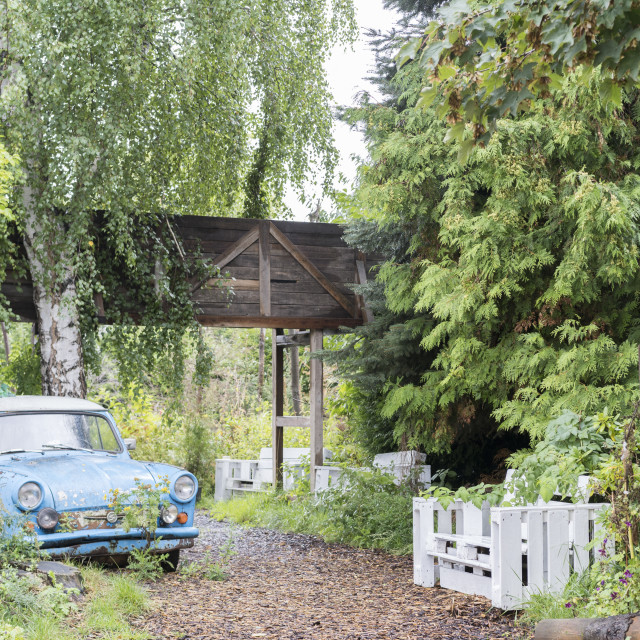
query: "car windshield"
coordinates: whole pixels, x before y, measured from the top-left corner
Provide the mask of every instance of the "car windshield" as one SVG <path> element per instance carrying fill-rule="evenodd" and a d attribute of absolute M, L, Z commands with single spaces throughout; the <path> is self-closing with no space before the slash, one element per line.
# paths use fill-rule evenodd
<path fill-rule="evenodd" d="M 76 450 L 119 452 L 121 448 L 109 422 L 101 416 L 91 414 L 73 413 L 35 412 L 30 413 L 0 414 L 0 453 L 27 451 Z"/>

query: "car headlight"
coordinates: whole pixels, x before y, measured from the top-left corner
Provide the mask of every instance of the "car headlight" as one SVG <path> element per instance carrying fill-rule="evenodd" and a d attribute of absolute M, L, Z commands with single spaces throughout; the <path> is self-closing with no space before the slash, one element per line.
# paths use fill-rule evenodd
<path fill-rule="evenodd" d="M 59 521 L 59 514 L 52 508 L 47 507 L 39 511 L 36 520 L 41 529 L 51 531 L 56 527 Z"/>
<path fill-rule="evenodd" d="M 178 500 L 183 501 L 187 501 L 191 499 L 195 493 L 196 487 L 195 481 L 191 476 L 183 475 L 176 480 L 174 484 L 174 493 Z"/>
<path fill-rule="evenodd" d="M 162 509 L 161 516 L 162 519 L 165 524 L 171 524 L 175 522 L 178 516 L 178 509 L 176 505 L 170 504 L 169 506 Z"/>
<path fill-rule="evenodd" d="M 36 508 L 42 501 L 42 491 L 39 485 L 34 482 L 26 482 L 19 488 L 17 496 L 20 506 L 26 510 L 31 510 Z"/>

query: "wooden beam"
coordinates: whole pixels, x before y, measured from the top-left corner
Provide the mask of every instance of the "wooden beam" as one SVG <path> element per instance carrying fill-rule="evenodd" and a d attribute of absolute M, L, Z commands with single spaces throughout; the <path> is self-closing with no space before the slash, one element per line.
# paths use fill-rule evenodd
<path fill-rule="evenodd" d="M 310 357 L 310 426 L 311 430 L 310 437 L 310 473 L 311 493 L 315 492 L 315 472 L 317 467 L 323 465 L 323 364 L 321 359 Z M 312 356 L 323 348 L 323 331 L 313 329 L 310 335 L 310 348 Z"/>
<path fill-rule="evenodd" d="M 310 275 L 348 312 L 351 317 L 355 317 L 357 315 L 354 307 L 344 294 L 300 251 L 272 222 L 270 228 L 271 234 Z"/>
<path fill-rule="evenodd" d="M 221 269 L 243 252 L 257 240 L 259 235 L 259 229 L 257 225 L 252 229 L 250 230 L 242 236 L 232 245 L 225 251 L 214 261 L 214 265 Z M 203 279 L 191 287 L 191 294 L 195 293 L 198 290 L 209 280 Z"/>
<path fill-rule="evenodd" d="M 262 220 L 259 224 L 259 288 L 260 310 L 261 315 L 266 316 L 271 316 L 271 271 L 270 266 L 271 262 L 270 243 L 269 229 L 271 222 Z"/>
<path fill-rule="evenodd" d="M 282 487 L 283 479 L 282 469 L 283 461 L 283 427 L 277 424 L 278 418 L 282 416 L 284 408 L 284 354 L 283 349 L 277 346 L 277 336 L 283 334 L 283 329 L 279 328 L 275 328 L 272 332 L 272 451 L 273 473 L 273 485 L 274 489 Z"/>
<path fill-rule="evenodd" d="M 276 426 L 283 427 L 310 427 L 310 417 L 306 416 L 276 416 Z"/>
<path fill-rule="evenodd" d="M 277 316 L 263 317 L 258 315 L 252 316 L 229 316 L 209 315 L 198 313 L 195 319 L 204 326 L 236 328 L 253 328 L 257 327 L 274 328 L 292 328 L 299 329 L 303 328 L 320 329 L 337 329 L 341 327 L 353 327 L 362 325 L 361 318 L 334 318 L 312 317 L 291 317 Z"/>
<path fill-rule="evenodd" d="M 367 283 L 367 277 L 366 272 L 365 265 L 363 260 L 356 260 L 356 270 L 358 278 L 358 284 L 363 285 Z M 365 322 L 372 322 L 374 318 L 373 314 L 370 309 L 368 305 L 364 296 L 362 296 L 363 304 L 362 310 L 363 318 Z"/>
<path fill-rule="evenodd" d="M 259 291 L 259 280 L 236 279 L 232 278 L 221 278 L 214 278 L 210 279 L 205 283 L 209 287 L 226 287 L 235 290 L 250 290 Z"/>
<path fill-rule="evenodd" d="M 284 347 L 293 347 L 308 346 L 310 343 L 310 335 L 309 331 L 292 334 L 286 334 L 278 337 L 278 345 Z"/>

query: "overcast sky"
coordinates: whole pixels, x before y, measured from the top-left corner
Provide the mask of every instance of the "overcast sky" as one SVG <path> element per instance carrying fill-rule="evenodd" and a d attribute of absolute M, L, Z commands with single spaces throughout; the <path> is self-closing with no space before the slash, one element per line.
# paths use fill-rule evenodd
<path fill-rule="evenodd" d="M 327 74 L 336 105 L 354 105 L 357 94 L 365 89 L 376 96 L 376 89 L 365 79 L 374 66 L 374 56 L 363 33 L 370 28 L 386 30 L 391 28 L 395 21 L 395 12 L 382 9 L 382 0 L 354 0 L 361 36 L 351 49 L 344 50 L 341 46 L 335 47 L 327 66 Z M 366 157 L 366 150 L 361 133 L 350 129 L 345 123 L 336 121 L 334 125 L 334 134 L 337 147 L 340 153 L 340 170 L 346 177 L 348 182 L 341 187 L 348 187 L 355 177 L 357 162 L 353 156 Z M 303 207 L 291 193 L 287 198 L 287 202 L 292 209 L 296 220 L 305 220 L 309 212 L 309 207 Z"/>

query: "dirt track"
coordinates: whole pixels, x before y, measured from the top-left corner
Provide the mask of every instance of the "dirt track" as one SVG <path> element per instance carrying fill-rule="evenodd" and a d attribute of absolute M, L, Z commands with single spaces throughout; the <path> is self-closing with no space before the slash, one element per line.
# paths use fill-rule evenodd
<path fill-rule="evenodd" d="M 411 558 L 391 556 L 381 552 L 360 550 L 340 545 L 328 545 L 312 537 L 260 529 L 244 529 L 217 522 L 200 513 L 196 521 L 202 533 L 194 549 L 183 553 L 183 561 L 202 561 L 207 551 L 215 561 L 220 547 L 233 535 L 236 554 L 230 561 L 227 580 L 222 582 L 171 575 L 149 586 L 156 605 L 151 616 L 135 625 L 148 631 L 154 637 L 188 640 L 265 638 L 275 640 L 371 640 L 375 639 L 432 640 L 523 638 L 530 635 L 513 626 L 511 618 L 491 609 L 487 600 L 440 589 L 427 589 L 413 585 Z"/>

